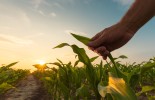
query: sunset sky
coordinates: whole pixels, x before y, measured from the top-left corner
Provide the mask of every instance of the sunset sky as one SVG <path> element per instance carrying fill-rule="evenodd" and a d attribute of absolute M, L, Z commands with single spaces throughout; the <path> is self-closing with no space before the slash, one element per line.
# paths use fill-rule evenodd
<path fill-rule="evenodd" d="M 67 33 L 71 32 L 86 36 L 91 38 L 98 32 L 118 22 L 122 17 L 128 9 L 134 0 L 0 0 L 0 64 L 8 64 L 12 62 L 19 61 L 15 68 L 21 68 L 32 69 L 33 67 L 32 65 L 37 63 L 41 60 L 44 60 L 46 62 L 52 62 L 56 61 L 56 58 L 60 59 L 65 62 L 74 61 L 74 54 L 71 49 L 67 47 L 60 49 L 51 49 L 55 46 L 63 42 L 66 42 L 72 44 L 76 44 L 82 47 L 86 48 L 88 56 L 95 56 L 96 54 L 87 49 L 87 47 L 80 43 L 69 34 Z M 153 18 L 144 26 L 140 29 L 130 42 L 123 47 L 111 53 L 116 57 L 120 55 L 124 55 L 128 56 L 127 62 L 140 62 L 149 60 L 151 57 L 155 56 L 155 45 L 154 47 L 155 39 L 155 18 Z M 100 58 L 98 61 L 102 59 Z"/>

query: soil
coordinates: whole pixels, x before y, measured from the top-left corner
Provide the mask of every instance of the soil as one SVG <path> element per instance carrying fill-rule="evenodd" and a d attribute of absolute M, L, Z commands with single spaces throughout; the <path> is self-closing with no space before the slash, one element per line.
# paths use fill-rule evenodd
<path fill-rule="evenodd" d="M 24 79 L 19 82 L 16 86 L 16 88 L 14 88 L 6 92 L 3 97 L 0 97 L 0 100 L 51 100 L 48 97 L 48 96 L 42 85 L 42 84 L 36 77 L 31 74 L 29 75 Z"/>

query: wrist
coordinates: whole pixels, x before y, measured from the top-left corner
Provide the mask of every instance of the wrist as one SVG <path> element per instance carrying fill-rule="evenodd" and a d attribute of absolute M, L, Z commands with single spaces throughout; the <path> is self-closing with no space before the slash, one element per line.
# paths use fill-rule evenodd
<path fill-rule="evenodd" d="M 139 30 L 139 26 L 134 22 L 124 21 L 120 21 L 119 24 L 124 27 L 127 31 L 130 31 L 133 35 Z"/>

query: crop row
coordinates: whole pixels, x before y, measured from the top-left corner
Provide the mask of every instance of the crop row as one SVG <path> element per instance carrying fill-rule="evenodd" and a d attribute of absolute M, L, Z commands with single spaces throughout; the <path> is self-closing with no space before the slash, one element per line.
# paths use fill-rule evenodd
<path fill-rule="evenodd" d="M 12 63 L 8 65 L 2 65 L 0 68 L 0 96 L 8 90 L 12 88 L 15 88 L 16 83 L 23 78 L 29 74 L 29 70 L 25 70 L 19 69 L 16 70 L 12 68 L 10 68 L 18 62 L 13 62 L 15 63 Z"/>
<path fill-rule="evenodd" d="M 110 62 L 106 61 L 107 62 L 103 64 L 102 60 L 99 64 L 92 64 L 93 61 L 99 57 L 97 57 L 89 58 L 84 49 L 80 48 L 76 45 L 71 45 L 67 43 L 63 43 L 59 45 L 54 48 L 61 48 L 65 46 L 67 46 L 71 47 L 77 58 L 74 64 L 70 62 L 66 64 L 64 64 L 60 59 L 56 62 L 52 63 L 48 63 L 44 64 L 46 70 L 43 70 L 34 72 L 34 73 L 37 77 L 41 79 L 44 84 L 44 85 L 52 99 L 61 99 L 70 100 L 77 99 L 75 100 L 84 99 L 96 99 L 101 100 L 99 99 L 110 100 L 135 100 L 139 99 L 143 100 L 147 99 L 151 100 L 155 99 L 155 65 L 155 58 L 150 59 L 148 62 L 144 62 L 140 64 L 132 63 L 134 64 L 122 64 L 121 65 L 120 60 L 127 58 L 127 57 L 123 55 L 116 58 L 113 58 L 111 54 L 109 56 Z M 73 34 L 71 35 L 81 42 L 86 45 L 90 39 L 89 38 Z M 58 68 L 53 67 L 51 68 L 48 67 L 48 64 L 50 64 L 58 66 Z M 83 63 L 83 67 L 78 67 L 78 66 L 79 61 Z"/>

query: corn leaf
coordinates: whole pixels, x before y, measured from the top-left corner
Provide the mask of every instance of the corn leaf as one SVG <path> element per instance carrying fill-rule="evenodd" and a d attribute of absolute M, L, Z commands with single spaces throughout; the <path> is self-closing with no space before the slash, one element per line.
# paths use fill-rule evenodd
<path fill-rule="evenodd" d="M 124 55 L 122 55 L 117 58 L 126 59 L 128 58 L 128 57 Z"/>
<path fill-rule="evenodd" d="M 0 85 L 0 94 L 1 94 L 12 88 L 16 88 L 11 85 L 7 83 L 3 83 L 1 84 Z"/>
<path fill-rule="evenodd" d="M 85 50 L 83 48 L 79 48 L 79 47 L 75 45 L 71 45 L 71 46 L 73 50 L 73 52 L 77 54 L 80 61 L 87 65 L 90 65 L 90 61 L 88 56 L 86 54 Z"/>
<path fill-rule="evenodd" d="M 155 63 L 148 63 L 144 65 L 141 69 L 141 75 L 145 73 L 147 71 L 154 67 L 155 67 Z"/>
<path fill-rule="evenodd" d="M 62 91 L 63 94 L 66 99 L 68 99 L 69 95 L 69 91 L 68 87 L 67 87 L 60 81 L 59 80 L 58 84 L 60 91 Z"/>
<path fill-rule="evenodd" d="M 18 63 L 19 62 L 15 62 L 10 64 L 4 67 L 8 68 L 11 67 Z"/>
<path fill-rule="evenodd" d="M 82 36 L 71 33 L 71 35 L 79 41 L 83 43 L 85 45 L 87 45 L 90 40 L 89 38 Z"/>
<path fill-rule="evenodd" d="M 74 63 L 74 67 L 76 67 L 80 61 L 78 60 Z"/>
<path fill-rule="evenodd" d="M 65 46 L 69 46 L 69 44 L 67 43 L 62 43 L 58 45 L 53 48 L 53 49 L 57 48 L 61 48 Z"/>
<path fill-rule="evenodd" d="M 143 86 L 141 91 L 138 93 L 137 92 L 137 96 L 138 96 L 143 93 L 146 92 L 153 90 L 155 90 L 155 86 Z"/>
<path fill-rule="evenodd" d="M 110 73 L 109 74 L 109 79 L 108 86 L 102 86 L 100 83 L 98 86 L 98 90 L 101 96 L 104 97 L 105 97 L 107 93 L 111 94 L 112 98 L 115 100 L 137 100 L 137 98 L 135 94 L 132 89 L 128 86 L 122 78 L 115 77 L 115 76 Z"/>
<path fill-rule="evenodd" d="M 96 60 L 99 56 L 95 56 L 95 57 L 90 58 L 91 63 L 92 62 Z"/>
<path fill-rule="evenodd" d="M 83 84 L 82 83 L 81 87 L 76 90 L 76 96 L 85 97 L 89 97 L 89 90 L 87 86 Z"/>
<path fill-rule="evenodd" d="M 116 75 L 119 77 L 121 76 L 122 77 L 125 79 L 126 79 L 126 77 L 123 72 L 120 71 L 115 63 L 114 59 L 111 54 L 108 56 L 111 61 L 114 65 L 115 69 L 114 70 Z M 89 38 L 78 35 L 72 33 L 70 34 L 74 37 L 79 41 L 86 45 L 87 45 L 87 43 L 91 40 Z M 125 58 L 125 56 L 122 56 L 122 58 Z"/>

